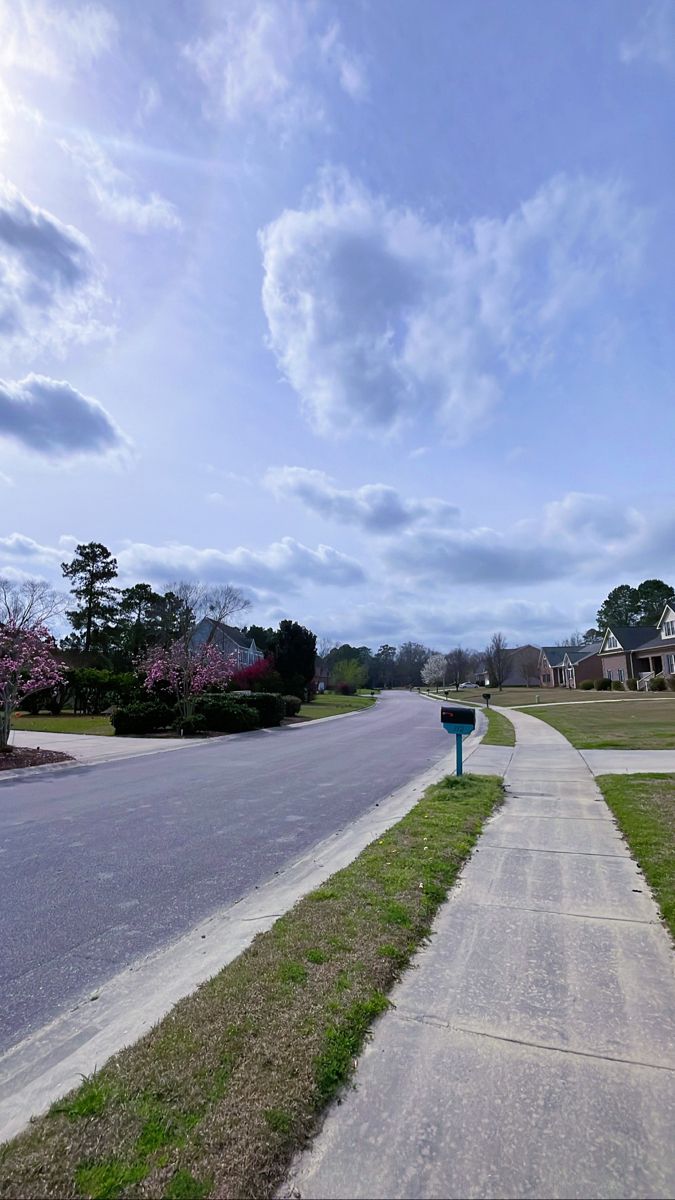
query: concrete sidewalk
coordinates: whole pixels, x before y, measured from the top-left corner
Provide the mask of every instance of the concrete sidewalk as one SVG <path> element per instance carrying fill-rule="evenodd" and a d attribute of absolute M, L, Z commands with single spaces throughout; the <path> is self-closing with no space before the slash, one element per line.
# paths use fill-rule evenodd
<path fill-rule="evenodd" d="M 609 774 L 663 773 L 675 773 L 675 750 L 611 750 L 581 750 L 581 755 L 594 775 Z"/>
<path fill-rule="evenodd" d="M 39 747 L 44 750 L 57 751 L 70 755 L 79 763 L 98 763 L 194 746 L 207 739 L 197 738 L 182 738 L 122 737 L 82 734 L 69 734 L 13 730 L 10 735 L 10 743 L 18 746 Z"/>
<path fill-rule="evenodd" d="M 647 888 L 581 755 L 554 729 L 532 717 L 509 710 L 519 740 L 506 771 L 507 802 L 486 829 L 460 883 L 435 924 L 435 936 L 392 995 L 395 1007 L 380 1020 L 358 1067 L 355 1088 L 330 1112 L 315 1145 L 294 1164 L 285 1194 L 320 1197 L 671 1197 L 675 1192 L 675 991 L 671 945 Z"/>

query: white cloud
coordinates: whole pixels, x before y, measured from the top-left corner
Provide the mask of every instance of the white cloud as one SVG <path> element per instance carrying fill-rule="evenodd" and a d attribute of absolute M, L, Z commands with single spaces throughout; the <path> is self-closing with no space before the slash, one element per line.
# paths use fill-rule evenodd
<path fill-rule="evenodd" d="M 152 192 L 146 197 L 142 197 L 135 191 L 132 179 L 124 172 L 114 165 L 98 144 L 91 136 L 83 134 L 75 141 L 59 139 L 58 144 L 82 169 L 89 191 L 102 215 L 125 227 L 143 234 L 157 229 L 178 230 L 183 224 L 174 205 L 156 192 Z"/>
<path fill-rule="evenodd" d="M 475 218 L 463 226 L 433 224 L 411 210 L 395 209 L 341 172 L 325 172 L 301 209 L 285 211 L 259 234 L 264 266 L 263 301 L 273 352 L 315 429 L 334 434 L 362 428 L 378 433 L 394 431 L 412 417 L 436 415 L 448 435 L 460 441 L 481 425 L 499 402 L 510 376 L 539 370 L 553 359 L 563 334 L 601 299 L 608 305 L 611 290 L 629 282 L 640 259 L 645 217 L 631 205 L 619 183 L 557 176 L 506 218 Z"/>
<path fill-rule="evenodd" d="M 315 551 L 289 536 L 261 551 L 240 547 L 228 552 L 209 548 L 201 549 L 184 545 L 155 546 L 132 542 L 117 555 L 121 571 L 135 577 L 149 577 L 158 581 L 185 576 L 198 578 L 213 582 L 226 581 L 238 585 L 273 591 L 291 592 L 306 583 L 321 586 L 347 586 L 364 581 L 364 572 L 357 561 L 329 546 L 319 545 Z"/>
<path fill-rule="evenodd" d="M 24 447 L 53 459 L 61 459 L 80 454 L 102 454 L 111 450 L 119 450 L 126 446 L 126 440 L 112 418 L 98 402 L 82 394 L 65 381 L 58 381 L 39 375 L 32 374 L 19 381 L 0 381 L 0 437 L 9 437 Z"/>
<path fill-rule="evenodd" d="M 370 484 L 351 490 L 337 488 L 328 475 L 321 471 L 289 466 L 269 469 L 263 482 L 279 497 L 297 499 L 312 511 L 341 523 L 355 525 L 370 533 L 389 534 L 413 527 L 430 524 L 440 526 L 456 522 L 459 515 L 459 508 L 439 499 L 404 500 L 395 488 L 382 484 Z"/>
<path fill-rule="evenodd" d="M 160 88 L 154 79 L 148 78 L 141 83 L 136 111 L 133 118 L 134 124 L 141 125 L 160 108 L 162 98 Z"/>
<path fill-rule="evenodd" d="M 100 4 L 90 2 L 77 6 L 69 3 L 60 5 L 43 0 L 0 0 L 0 64 L 44 75 L 55 80 L 69 78 L 77 68 L 90 66 L 97 58 L 111 48 L 116 39 L 118 28 L 117 20 L 109 10 Z"/>
<path fill-rule="evenodd" d="M 104 299 L 97 269 L 89 243 L 82 233 L 30 202 L 10 182 L 0 180 L 0 344 L 22 346 L 34 353 L 36 346 L 45 345 L 60 353 L 70 341 L 85 342 L 110 333 L 98 314 Z"/>
<path fill-rule="evenodd" d="M 211 108 L 233 122 L 252 116 L 262 118 L 272 125 L 288 130 L 296 125 L 323 123 L 324 112 L 316 77 L 320 69 L 336 78 L 343 90 L 354 100 L 365 92 L 365 79 L 362 63 L 341 42 L 339 26 L 335 21 L 327 28 L 321 26 L 321 7 L 292 0 L 259 0 L 254 5 L 238 4 L 213 25 L 204 36 L 196 38 L 184 48 L 184 53 L 206 87 Z"/>
<path fill-rule="evenodd" d="M 636 29 L 632 34 L 621 41 L 619 49 L 619 55 L 622 62 L 629 64 L 639 60 L 654 64 L 668 71 L 675 69 L 675 4 L 670 0 L 657 0 L 643 11 Z"/>

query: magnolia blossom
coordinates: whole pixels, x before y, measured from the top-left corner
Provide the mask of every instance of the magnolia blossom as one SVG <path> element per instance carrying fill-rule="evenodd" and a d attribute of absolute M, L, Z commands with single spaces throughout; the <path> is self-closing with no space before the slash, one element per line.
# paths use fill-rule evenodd
<path fill-rule="evenodd" d="M 52 687 L 63 680 L 63 668 L 54 657 L 55 642 L 52 636 L 44 626 L 36 625 L 31 628 L 22 627 L 13 621 L 0 625 L 0 750 L 4 750 L 8 744 L 12 713 L 19 707 L 21 701 L 31 693 Z"/>
<path fill-rule="evenodd" d="M 192 648 L 181 639 L 167 649 L 157 647 L 150 652 L 143 666 L 146 675 L 145 688 L 151 690 L 160 682 L 166 685 L 175 693 L 181 717 L 186 720 L 193 715 L 197 696 L 210 687 L 227 684 L 235 672 L 236 663 L 233 657 L 226 657 L 213 645 L 205 644 Z"/>

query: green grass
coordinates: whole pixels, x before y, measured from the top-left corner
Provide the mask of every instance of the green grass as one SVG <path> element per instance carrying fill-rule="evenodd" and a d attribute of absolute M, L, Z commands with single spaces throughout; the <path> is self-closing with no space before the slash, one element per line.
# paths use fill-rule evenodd
<path fill-rule="evenodd" d="M 12 728 L 18 730 L 24 730 L 32 732 L 100 735 L 109 736 L 115 733 L 109 717 L 103 715 L 91 716 L 74 716 L 70 714 L 63 714 L 56 716 L 45 714 L 33 716 L 16 713 L 12 719 Z"/>
<path fill-rule="evenodd" d="M 599 776 L 597 781 L 629 845 L 631 852 L 642 870 L 656 898 L 671 933 L 675 938 L 675 775 L 652 774 L 629 776 Z"/>
<path fill-rule="evenodd" d="M 470 776 L 448 777 L 428 790 L 408 815 L 364 850 L 354 862 L 301 901 L 226 968 L 175 1007 L 144 1039 L 116 1056 L 0 1152 L 0 1197 L 164 1197 L 236 1196 L 243 1199 L 274 1196 L 293 1154 L 316 1128 L 322 1110 L 349 1078 L 373 1019 L 388 1007 L 387 993 L 429 931 L 434 916 L 475 843 L 484 822 L 501 802 L 503 785 L 497 779 Z"/>
<path fill-rule="evenodd" d="M 617 692 L 559 688 L 529 687 L 506 687 L 501 693 L 495 688 L 483 688 L 463 689 L 457 692 L 453 689 L 448 689 L 448 700 L 483 705 L 483 692 L 489 692 L 491 697 L 490 703 L 500 707 L 518 707 L 537 705 L 537 696 L 540 705 L 590 703 L 597 701 L 607 701 L 632 699 L 640 703 L 654 701 L 663 693 L 633 693 L 626 691 Z M 444 698 L 444 690 L 437 695 L 439 699 Z M 436 691 L 432 690 L 430 694 L 436 697 Z"/>
<path fill-rule="evenodd" d="M 301 706 L 299 716 L 311 720 L 351 712 L 359 711 L 373 705 L 376 700 L 369 695 L 359 694 L 351 696 L 346 696 L 330 693 L 324 693 L 316 696 L 313 702 Z"/>
<path fill-rule="evenodd" d="M 576 706 L 542 709 L 535 706 L 524 711 L 546 722 L 564 734 L 575 747 L 582 749 L 675 749 L 675 695 L 645 702 L 644 698 L 615 705 L 609 704 L 581 708 Z"/>
<path fill-rule="evenodd" d="M 515 728 L 511 722 L 501 714 L 487 708 L 483 710 L 488 720 L 488 730 L 480 744 L 512 747 L 516 744 Z"/>

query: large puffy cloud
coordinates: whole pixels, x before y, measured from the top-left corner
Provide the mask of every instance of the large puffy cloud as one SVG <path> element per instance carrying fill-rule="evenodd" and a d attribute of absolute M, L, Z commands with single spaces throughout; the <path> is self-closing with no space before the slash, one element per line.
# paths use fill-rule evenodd
<path fill-rule="evenodd" d="M 285 537 L 261 552 L 240 547 L 228 552 L 209 548 L 201 549 L 184 545 L 153 546 L 138 543 L 130 544 L 117 555 L 121 571 L 131 576 L 146 576 L 159 581 L 177 577 L 201 578 L 213 582 L 225 581 L 259 590 L 290 592 L 308 584 L 323 586 L 349 586 L 364 581 L 364 571 L 356 560 L 326 545 L 311 549 L 291 537 Z"/>
<path fill-rule="evenodd" d="M 175 206 L 156 191 L 144 196 L 138 193 L 130 177 L 111 162 L 98 143 L 89 135 L 83 134 L 76 140 L 60 139 L 59 144 L 83 171 L 89 191 L 102 215 L 125 227 L 141 233 L 157 230 L 179 230 L 182 224 Z"/>
<path fill-rule="evenodd" d="M 105 409 L 97 401 L 85 396 L 65 381 L 57 381 L 40 375 L 32 374 L 21 380 L 12 382 L 0 380 L 0 436 L 10 437 L 29 449 L 50 457 L 59 458 L 85 453 L 98 454 L 121 448 L 127 443 L 121 432 Z"/>
<path fill-rule="evenodd" d="M 395 488 L 382 484 L 370 484 L 351 490 L 338 488 L 328 475 L 321 471 L 289 466 L 268 470 L 265 479 L 266 485 L 280 497 L 297 499 L 314 512 L 341 523 L 359 526 L 367 532 L 389 534 L 423 524 L 443 525 L 456 522 L 459 514 L 457 507 L 439 499 L 405 500 Z"/>
<path fill-rule="evenodd" d="M 479 218 L 460 226 L 433 224 L 411 210 L 395 209 L 341 172 L 326 172 L 302 209 L 286 210 L 259 234 L 264 266 L 263 300 L 272 350 L 314 427 L 325 433 L 361 428 L 390 432 L 412 415 L 436 414 L 448 434 L 460 439 L 479 426 L 499 401 L 505 381 L 516 373 L 538 370 L 553 357 L 562 332 L 612 288 L 629 279 L 639 259 L 645 216 L 632 207 L 618 182 L 557 176 L 506 218 Z"/>
<path fill-rule="evenodd" d="M 233 121 L 255 116 L 287 132 L 297 125 L 317 124 L 325 120 L 319 83 L 321 75 L 328 73 L 353 100 L 358 98 L 366 91 L 363 67 L 358 57 L 343 43 L 338 22 L 325 23 L 320 5 L 307 5 L 294 0 L 261 0 L 253 5 L 241 3 L 232 6 L 203 34 L 184 47 L 184 53 L 206 87 L 210 109 Z"/>
<path fill-rule="evenodd" d="M 34 205 L 9 182 L 0 180 L 0 344 L 22 343 L 34 351 L 36 345 L 45 344 L 59 352 L 67 341 L 86 341 L 107 332 L 95 314 L 103 298 L 94 259 L 87 239 L 76 229 L 63 223 L 50 213 Z"/>

